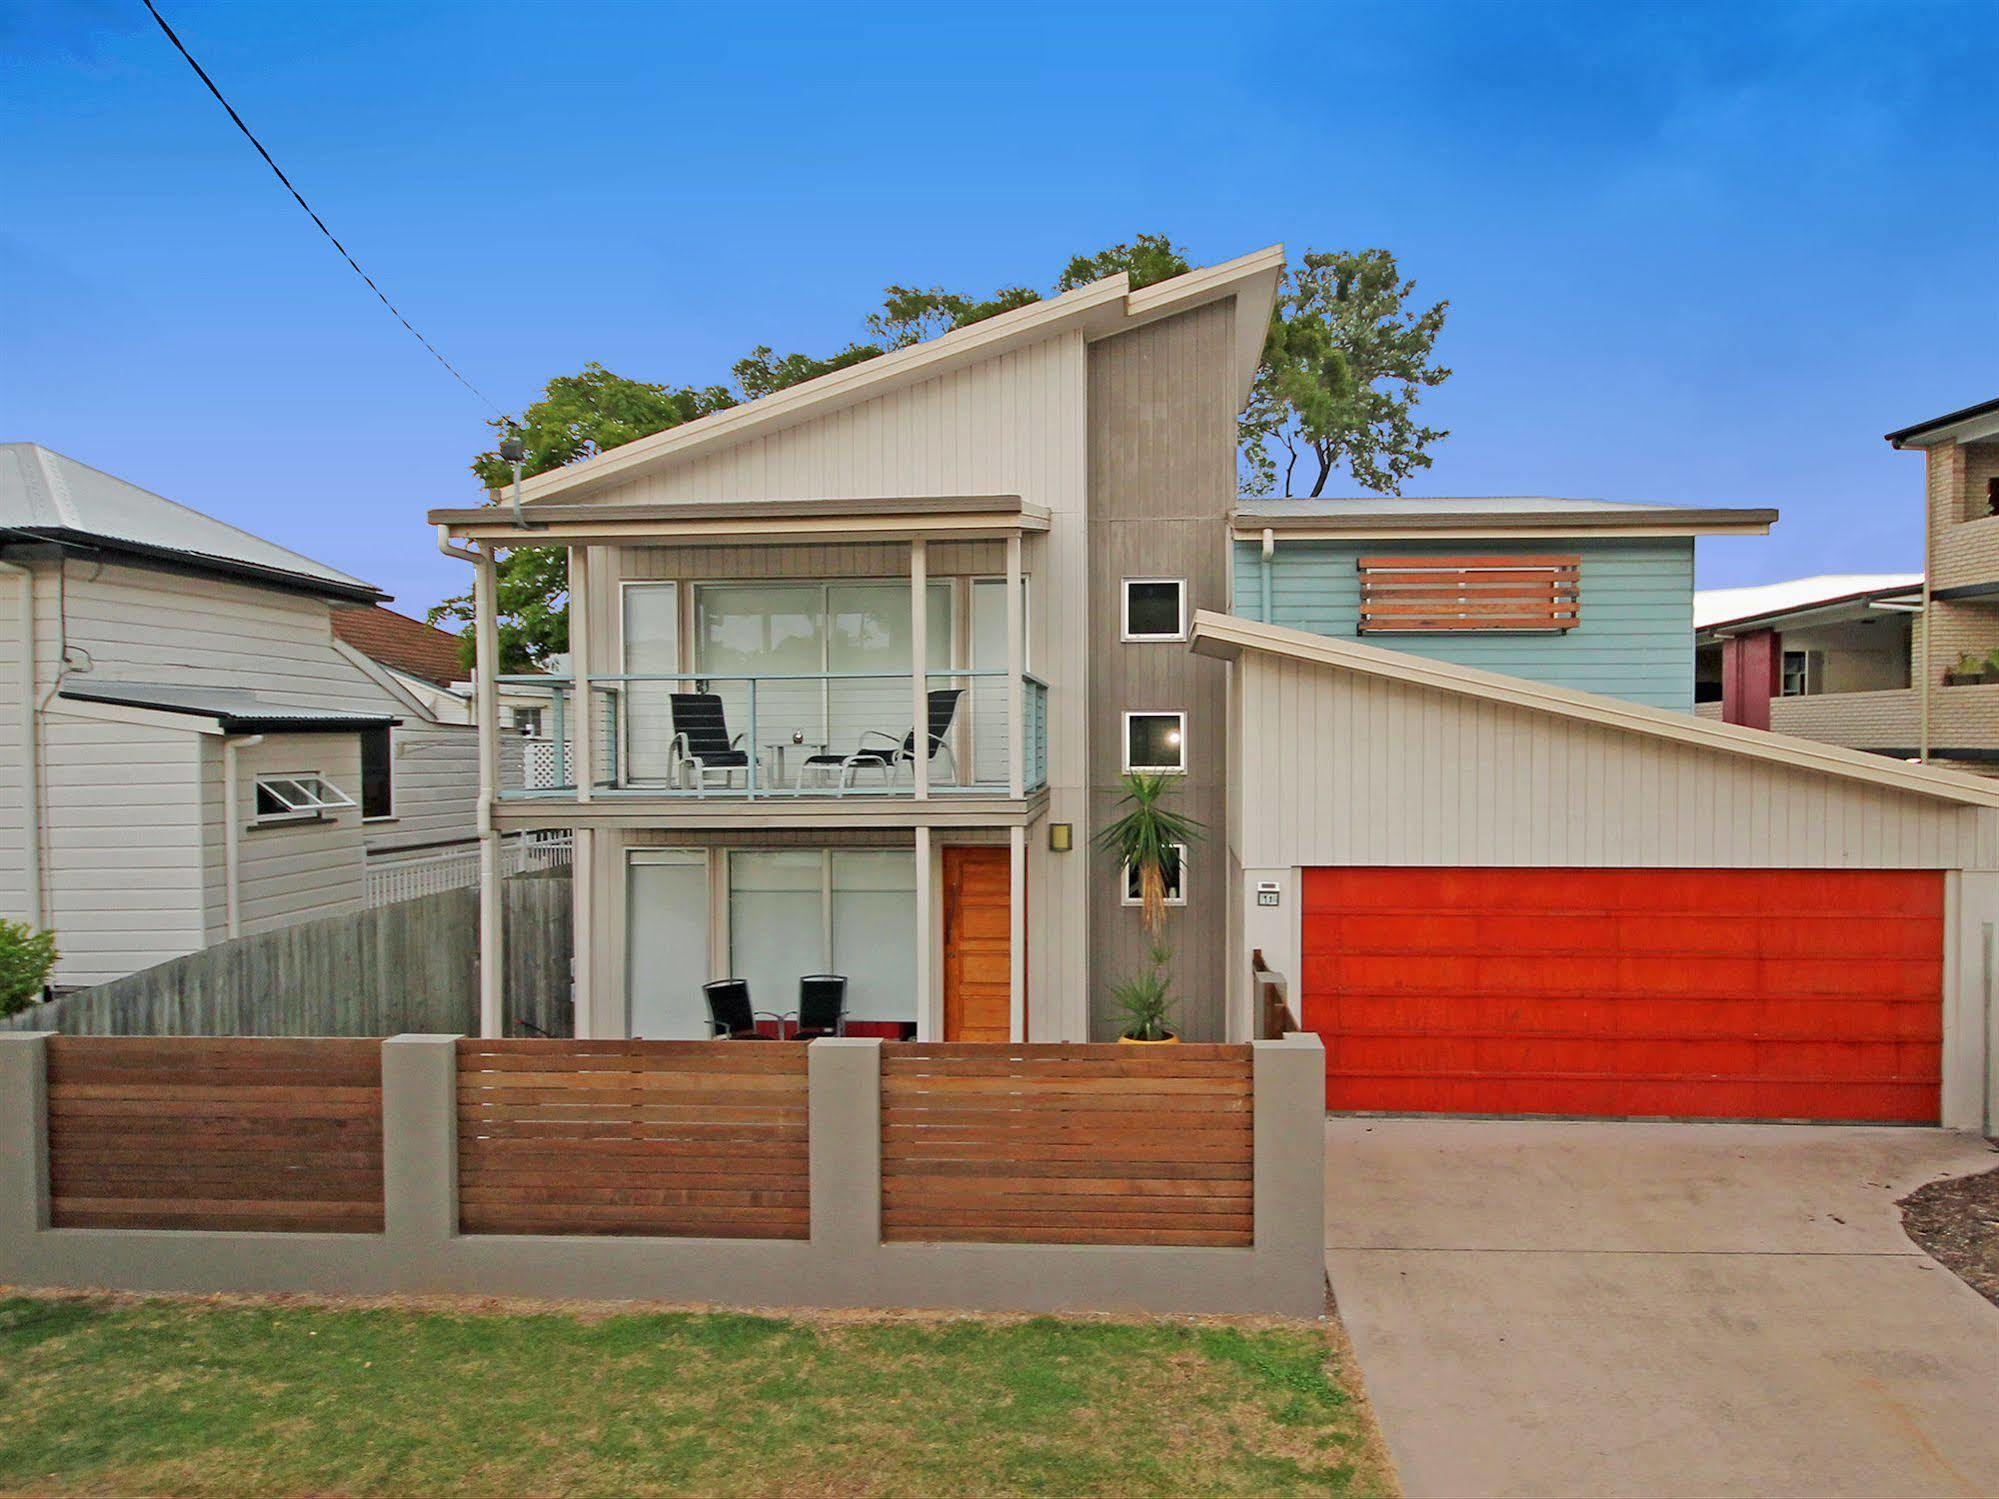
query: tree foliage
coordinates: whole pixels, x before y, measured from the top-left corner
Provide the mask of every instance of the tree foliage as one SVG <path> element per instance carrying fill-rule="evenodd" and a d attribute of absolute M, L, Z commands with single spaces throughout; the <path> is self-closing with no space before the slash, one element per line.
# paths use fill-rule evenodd
<path fill-rule="evenodd" d="M 1383 249 L 1307 253 L 1280 286 L 1260 370 L 1241 424 L 1245 470 L 1252 490 L 1293 494 L 1301 460 L 1312 475 L 1310 495 L 1322 495 L 1332 473 L 1343 464 L 1360 485 L 1377 492 L 1397 495 L 1409 474 L 1432 463 L 1427 448 L 1449 433 L 1419 425 L 1413 415 L 1423 391 L 1443 383 L 1452 371 L 1430 360 L 1450 304 L 1441 301 L 1420 312 L 1409 307 L 1416 283 L 1402 279 L 1394 255 Z"/>
<path fill-rule="evenodd" d="M 59 955 L 53 931 L 39 930 L 25 924 L 0 918 L 0 1017 L 15 1014 L 39 1001 Z"/>

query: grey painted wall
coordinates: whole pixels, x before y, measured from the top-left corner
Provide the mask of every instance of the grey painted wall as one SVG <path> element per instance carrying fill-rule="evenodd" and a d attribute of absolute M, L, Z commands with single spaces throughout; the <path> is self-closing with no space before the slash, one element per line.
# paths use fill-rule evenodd
<path fill-rule="evenodd" d="M 1358 558 L 1365 555 L 1519 555 L 1574 554 L 1580 556 L 1580 619 L 1576 628 L 1561 634 L 1380 635 L 1367 637 L 1372 645 L 1689 713 L 1693 691 L 1693 540 L 1681 537 L 1510 541 L 1278 541 L 1271 565 L 1272 623 L 1348 639 L 1356 635 L 1359 601 Z M 1262 605 L 1259 543 L 1245 540 L 1234 545 L 1236 613 L 1258 619 Z"/>
<path fill-rule="evenodd" d="M 1089 417 L 1090 834 L 1117 815 L 1124 711 L 1186 711 L 1189 773 L 1181 780 L 1177 808 L 1205 825 L 1206 837 L 1189 855 L 1187 904 L 1169 914 L 1165 941 L 1173 948 L 1182 1027 L 1189 1040 L 1223 1040 L 1228 893 L 1225 887 L 1226 669 L 1221 662 L 1193 655 L 1184 643 L 1121 642 L 1121 583 L 1125 577 L 1185 578 L 1189 587 L 1188 610 L 1228 608 L 1226 518 L 1236 493 L 1235 388 L 1232 374 L 1235 304 L 1229 300 L 1091 344 L 1088 357 Z M 1114 1037 L 1108 985 L 1142 967 L 1149 946 L 1134 908 L 1123 906 L 1121 873 L 1113 860 L 1090 848 L 1090 1015 L 1094 1039 Z"/>

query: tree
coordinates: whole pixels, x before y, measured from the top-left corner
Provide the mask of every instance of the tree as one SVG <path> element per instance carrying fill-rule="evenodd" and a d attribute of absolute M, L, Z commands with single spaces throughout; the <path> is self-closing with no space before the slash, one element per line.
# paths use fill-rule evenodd
<path fill-rule="evenodd" d="M 1426 448 L 1449 433 L 1416 424 L 1413 414 L 1423 390 L 1443 383 L 1452 371 L 1429 360 L 1450 304 L 1441 301 L 1420 312 L 1407 307 L 1416 283 L 1402 279 L 1394 256 L 1387 250 L 1308 252 L 1280 286 L 1262 362 L 1240 429 L 1248 488 L 1292 494 L 1298 464 L 1305 458 L 1317 465 L 1309 494 L 1321 496 L 1334 469 L 1343 464 L 1360 485 L 1377 492 L 1397 495 L 1409 474 L 1432 463 Z"/>
<path fill-rule="evenodd" d="M 1131 242 L 1114 244 L 1092 255 L 1078 255 L 1069 261 L 1054 287 L 1058 293 L 1078 288 L 1122 271 L 1129 276 L 1130 289 L 1137 290 L 1188 272 L 1192 268 L 1181 249 L 1173 244 L 1168 236 L 1140 233 Z"/>
<path fill-rule="evenodd" d="M 527 408 L 520 431 L 527 451 L 522 473 L 530 478 L 738 403 L 726 387 L 670 387 L 629 380 L 592 361 L 579 374 L 551 379 L 541 398 Z M 500 672 L 536 670 L 567 649 L 567 557 L 564 548 L 511 548 L 500 556 L 496 569 Z M 429 623 L 461 626 L 461 654 L 469 668 L 472 656 L 473 599 L 469 593 L 447 599 L 428 612 Z M 470 467 L 501 505 L 513 473 L 495 449 L 477 454 Z M 507 424 L 496 419 L 488 424 L 501 431 Z"/>

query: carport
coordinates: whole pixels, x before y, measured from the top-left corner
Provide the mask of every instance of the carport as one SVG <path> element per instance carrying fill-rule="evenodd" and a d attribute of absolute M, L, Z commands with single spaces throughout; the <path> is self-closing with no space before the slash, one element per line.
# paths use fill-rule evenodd
<path fill-rule="evenodd" d="M 1195 620 L 1194 650 L 1231 661 L 1229 854 L 1242 879 L 1231 934 L 1232 1034 L 1251 1035 L 1250 951 L 1287 976 L 1302 1023 L 1326 1041 L 1328 1108 L 1343 1111 L 1618 1117 L 1838 1120 L 1984 1127 L 1992 1091 L 1991 931 L 1999 918 L 1999 783 L 1241 619 L 1204 613 Z"/>

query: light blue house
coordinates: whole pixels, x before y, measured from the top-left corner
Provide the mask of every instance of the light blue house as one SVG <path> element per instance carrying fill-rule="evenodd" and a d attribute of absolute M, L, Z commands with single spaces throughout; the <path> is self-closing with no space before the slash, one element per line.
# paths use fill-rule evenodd
<path fill-rule="evenodd" d="M 1373 498 L 1357 500 L 1245 500 L 1231 518 L 1233 612 L 1244 617 L 1573 689 L 1690 713 L 1694 697 L 1693 597 L 1695 536 L 1706 534 L 1766 534 L 1777 514 L 1768 509 L 1715 509 L 1544 498 L 1420 499 Z"/>

